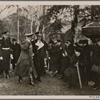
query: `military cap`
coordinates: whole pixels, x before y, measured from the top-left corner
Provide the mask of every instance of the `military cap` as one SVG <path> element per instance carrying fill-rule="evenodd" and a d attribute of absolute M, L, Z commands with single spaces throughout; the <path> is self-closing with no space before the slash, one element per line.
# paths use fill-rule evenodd
<path fill-rule="evenodd" d="M 42 36 L 42 34 L 43 33 L 39 32 L 34 33 L 38 36 Z"/>
<path fill-rule="evenodd" d="M 4 35 L 2 34 L 7 34 L 8 32 L 9 31 L 5 31 L 1 34 Z"/>
<path fill-rule="evenodd" d="M 29 37 L 33 35 L 33 33 L 26 33 L 25 36 Z"/>
<path fill-rule="evenodd" d="M 60 39 L 56 41 L 58 42 L 63 42 L 60 40 Z"/>
<path fill-rule="evenodd" d="M 12 41 L 18 41 L 14 38 L 12 38 Z"/>

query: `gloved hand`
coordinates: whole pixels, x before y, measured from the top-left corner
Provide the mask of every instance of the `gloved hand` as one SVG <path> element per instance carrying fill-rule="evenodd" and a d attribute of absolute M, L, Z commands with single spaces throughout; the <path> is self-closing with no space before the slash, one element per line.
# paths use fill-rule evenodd
<path fill-rule="evenodd" d="M 1 55 L 0 60 L 3 60 L 3 57 Z"/>
<path fill-rule="evenodd" d="M 10 58 L 13 59 L 13 55 L 11 54 L 10 53 Z"/>

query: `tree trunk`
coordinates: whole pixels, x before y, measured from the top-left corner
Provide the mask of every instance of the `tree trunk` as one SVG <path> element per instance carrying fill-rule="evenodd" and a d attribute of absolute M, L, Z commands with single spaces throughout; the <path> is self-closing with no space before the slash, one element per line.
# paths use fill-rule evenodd
<path fill-rule="evenodd" d="M 32 16 L 31 27 L 31 33 L 33 33 L 33 14 Z"/>
<path fill-rule="evenodd" d="M 92 4 L 91 9 L 91 21 L 95 20 L 94 19 L 94 12 L 93 14 L 94 10 L 94 6 Z"/>
<path fill-rule="evenodd" d="M 74 8 L 74 18 L 71 24 L 71 28 L 72 36 L 72 42 L 74 42 L 75 29 L 77 27 L 78 21 L 79 8 L 79 5 L 75 5 Z"/>
<path fill-rule="evenodd" d="M 19 6 L 17 6 L 17 13 L 18 17 L 17 26 L 17 33 L 18 31 L 17 38 L 17 42 L 19 43 L 20 42 L 19 39 Z"/>
<path fill-rule="evenodd" d="M 18 44 L 19 42 L 19 19 L 18 17 L 17 26 L 17 32 L 18 30 L 17 39 Z"/>

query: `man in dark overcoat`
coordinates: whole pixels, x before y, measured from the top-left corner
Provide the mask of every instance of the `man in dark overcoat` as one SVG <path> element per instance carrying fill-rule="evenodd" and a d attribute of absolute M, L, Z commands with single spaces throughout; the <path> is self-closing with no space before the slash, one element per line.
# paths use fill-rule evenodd
<path fill-rule="evenodd" d="M 7 32 L 3 32 L 2 35 L 3 38 L 1 42 L 1 46 L 3 55 L 2 68 L 3 72 L 4 70 L 6 74 L 6 78 L 9 78 L 10 62 L 10 58 L 11 50 L 11 42 L 9 37 L 8 36 L 8 32 L 6 31 Z"/>
<path fill-rule="evenodd" d="M 47 48 L 47 44 L 42 38 L 42 33 L 38 32 L 36 32 L 37 39 L 32 42 L 34 57 L 33 57 L 35 68 L 36 70 L 38 75 L 37 79 L 40 83 L 41 81 L 41 75 L 43 74 L 44 70 L 44 66 L 46 66 L 46 60 L 47 54 L 46 56 Z"/>
<path fill-rule="evenodd" d="M 91 48 L 92 52 L 92 58 L 91 63 L 92 61 L 92 66 L 95 65 L 95 66 L 99 66 L 100 68 L 100 40 L 96 40 L 96 42 L 92 44 Z M 98 72 L 92 71 L 92 81 L 96 82 L 95 83 L 93 86 L 94 89 L 96 89 L 100 88 L 100 74 Z"/>
<path fill-rule="evenodd" d="M 12 48 L 13 59 L 12 60 L 13 70 L 15 70 L 15 64 L 16 64 L 18 59 L 20 55 L 21 49 L 20 44 L 18 44 L 16 39 L 14 37 L 12 40 L 11 50 Z"/>
<path fill-rule="evenodd" d="M 84 62 L 83 60 L 84 70 L 84 76 L 83 81 L 85 82 L 83 82 L 86 86 L 88 83 L 89 80 L 90 82 L 91 69 L 91 47 L 88 43 L 88 40 L 84 40 L 83 43 L 83 45 L 84 43 L 82 52 L 83 58 Z"/>
<path fill-rule="evenodd" d="M 53 74 L 50 76 L 54 76 L 59 72 L 61 72 L 61 68 L 62 62 L 61 64 L 62 56 L 62 41 L 59 39 L 58 41 L 54 35 L 52 39 L 52 40 L 49 41 L 49 45 L 51 45 L 50 49 L 49 47 L 48 49 L 49 55 L 50 61 L 49 59 L 50 64 L 50 68 L 49 71 Z"/>

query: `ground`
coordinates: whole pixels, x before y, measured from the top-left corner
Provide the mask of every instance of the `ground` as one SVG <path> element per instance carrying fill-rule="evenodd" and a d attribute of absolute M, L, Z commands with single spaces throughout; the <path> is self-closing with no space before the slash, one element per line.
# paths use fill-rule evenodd
<path fill-rule="evenodd" d="M 95 94 L 96 95 L 100 95 L 100 90 L 94 90 L 89 86 L 83 86 L 83 88 L 81 91 L 79 88 L 75 89 L 70 89 L 66 87 L 66 83 L 61 79 L 60 80 L 58 75 L 54 77 L 49 76 L 51 75 L 46 75 L 42 76 L 42 82 L 35 83 L 35 86 L 34 87 L 28 84 L 28 78 L 26 78 L 25 77 L 24 82 L 23 84 L 19 84 L 17 80 L 19 79 L 13 75 L 15 74 L 11 72 L 10 75 L 11 75 L 10 79 L 6 79 L 4 76 L 0 76 L 0 95 L 65 95 L 63 96 L 70 95 L 91 95 Z"/>

